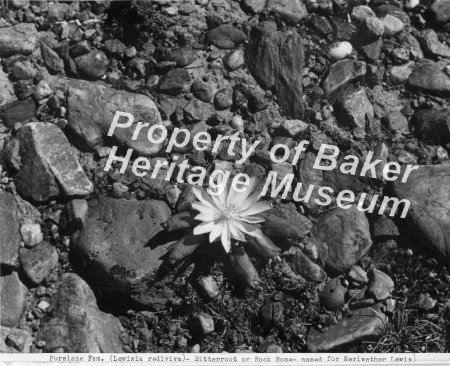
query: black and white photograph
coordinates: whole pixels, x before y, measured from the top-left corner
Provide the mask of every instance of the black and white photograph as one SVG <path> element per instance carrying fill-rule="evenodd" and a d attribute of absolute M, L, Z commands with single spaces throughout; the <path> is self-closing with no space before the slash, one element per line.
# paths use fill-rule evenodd
<path fill-rule="evenodd" d="M 120 0 L 72 1 L 0 0 L 0 362 L 5 365 L 43 363 L 61 364 L 212 365 L 450 365 L 450 0 Z"/>

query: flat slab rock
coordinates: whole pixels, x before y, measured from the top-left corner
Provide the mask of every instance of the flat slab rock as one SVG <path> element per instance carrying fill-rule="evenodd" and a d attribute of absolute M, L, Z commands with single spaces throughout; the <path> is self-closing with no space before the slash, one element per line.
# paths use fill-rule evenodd
<path fill-rule="evenodd" d="M 37 44 L 38 38 L 38 33 L 36 28 L 34 24 L 26 23 L 21 23 L 11 27 L 2 28 L 0 35 L 0 57 L 5 58 L 17 54 L 29 54 L 33 51 Z"/>
<path fill-rule="evenodd" d="M 306 340 L 307 346 L 310 352 L 321 352 L 333 350 L 341 346 L 364 340 L 375 338 L 379 335 L 387 322 L 387 318 L 381 311 L 381 305 L 378 304 L 370 307 L 354 310 L 352 317 L 345 317 L 336 324 L 330 327 L 324 332 L 314 329 L 310 330 Z"/>
<path fill-rule="evenodd" d="M 67 196 L 88 196 L 93 190 L 93 185 L 87 177 L 77 159 L 75 153 L 64 134 L 59 127 L 50 123 L 34 122 L 26 125 L 18 131 L 19 151 L 21 162 L 21 169 L 15 177 L 14 181 L 19 192 L 25 196 L 39 202 L 45 201 L 62 193 Z"/>
<path fill-rule="evenodd" d="M 132 287 L 138 284 L 141 280 L 154 273 L 162 263 L 161 256 L 165 254 L 169 243 L 154 243 L 151 239 L 163 230 L 161 224 L 170 217 L 170 209 L 165 202 L 156 200 L 132 201 L 123 199 L 101 198 L 89 202 L 89 207 L 83 230 L 77 239 L 75 234 L 72 250 L 80 259 L 83 264 L 80 268 L 81 272 L 93 286 L 99 286 L 106 291 L 130 293 Z"/>
<path fill-rule="evenodd" d="M 116 128 L 113 136 L 120 145 L 133 149 L 141 155 L 148 156 L 156 155 L 162 148 L 164 144 L 153 144 L 148 141 L 147 136 L 148 129 L 153 125 L 162 123 L 161 117 L 156 105 L 150 98 L 145 95 L 116 90 L 102 84 L 71 79 L 59 79 L 57 87 L 64 90 L 67 96 L 68 127 L 75 137 L 74 142 L 78 148 L 87 151 L 94 151 L 103 145 L 103 139 L 106 135 L 114 118 L 116 111 L 131 113 L 134 117 L 134 123 L 128 128 Z M 131 138 L 138 122 L 144 122 L 149 123 L 149 127 L 143 128 L 135 142 Z M 125 119 L 119 121 L 125 124 Z"/>
<path fill-rule="evenodd" d="M 19 208 L 13 195 L 6 192 L 0 192 L 0 264 L 3 266 L 16 267 L 18 263 L 19 248 L 21 240 L 19 218 Z"/>
<path fill-rule="evenodd" d="M 422 239 L 425 245 L 429 246 L 433 250 L 437 257 L 446 263 L 450 263 L 450 164 L 443 164 L 431 166 L 419 166 L 418 170 L 412 172 L 406 183 L 402 183 L 398 181 L 393 183 L 393 189 L 395 194 L 401 199 L 408 199 L 411 203 L 409 211 L 409 218 L 412 232 Z"/>
<path fill-rule="evenodd" d="M 0 279 L 1 303 L 0 314 L 1 314 L 0 321 L 1 326 L 14 327 L 18 325 L 24 311 L 26 304 L 27 288 L 20 279 L 17 271 L 12 272 L 1 276 Z"/>
<path fill-rule="evenodd" d="M 55 309 L 52 319 L 46 323 L 42 324 L 36 339 L 45 342 L 44 352 L 52 352 L 58 349 L 65 352 L 88 353 L 110 352 L 115 353 L 123 352 L 121 342 L 119 337 L 123 329 L 119 320 L 110 314 L 103 313 L 98 309 L 95 296 L 90 287 L 77 275 L 73 273 L 67 273 L 62 275 L 59 281 L 57 294 L 52 297 L 52 305 Z"/>

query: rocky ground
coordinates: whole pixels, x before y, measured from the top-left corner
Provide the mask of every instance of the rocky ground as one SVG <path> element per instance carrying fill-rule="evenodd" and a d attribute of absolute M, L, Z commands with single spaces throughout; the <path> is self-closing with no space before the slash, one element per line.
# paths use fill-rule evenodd
<path fill-rule="evenodd" d="M 357 351 L 362 352 L 450 352 L 450 275 L 445 265 L 450 261 L 450 107 L 447 99 L 450 95 L 450 0 L 371 0 L 195 0 L 52 2 L 25 0 L 0 0 L 0 185 L 1 305 L 0 350 L 6 352 L 257 352 Z M 410 215 L 405 219 L 316 204 L 276 199 L 262 230 L 277 245 L 266 252 L 249 241 L 226 254 L 219 243 L 199 246 L 199 237 L 190 238 L 175 220 L 186 213 L 194 199 L 191 186 L 164 180 L 165 170 L 155 177 L 136 177 L 128 168 L 122 175 L 118 164 L 105 173 L 105 163 L 114 144 L 156 161 L 184 161 L 208 168 L 266 176 L 271 169 L 281 176 L 293 172 L 298 182 L 380 197 L 393 195 L 411 201 Z M 137 121 L 188 128 L 193 134 L 207 130 L 211 135 L 239 133 L 249 141 L 261 141 L 257 152 L 242 166 L 235 163 L 241 147 L 233 157 L 225 148 L 215 153 L 187 147 L 166 155 L 163 144 L 150 144 L 146 139 L 131 141 L 131 132 L 118 131 L 111 137 L 106 136 L 116 110 L 133 113 Z M 364 158 L 371 150 L 383 163 L 420 164 L 406 184 L 386 181 L 378 169 L 377 179 L 311 169 L 321 143 L 336 144 L 342 152 Z M 267 150 L 277 142 L 293 147 L 304 138 L 312 143 L 297 165 L 272 163 Z M 175 250 L 180 241 L 193 244 L 181 254 Z"/>

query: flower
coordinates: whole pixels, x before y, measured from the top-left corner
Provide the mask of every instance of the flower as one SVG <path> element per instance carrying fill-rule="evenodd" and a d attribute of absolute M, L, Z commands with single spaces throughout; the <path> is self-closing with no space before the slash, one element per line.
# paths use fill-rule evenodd
<path fill-rule="evenodd" d="M 223 246 L 226 252 L 229 252 L 231 247 L 231 239 L 245 242 L 245 234 L 256 237 L 261 236 L 262 233 L 257 224 L 263 222 L 265 219 L 253 216 L 268 210 L 272 207 L 270 203 L 266 201 L 259 201 L 260 196 L 260 192 L 253 192 L 258 183 L 257 178 L 251 176 L 249 186 L 241 192 L 236 191 L 231 184 L 229 188 L 225 187 L 220 195 L 209 195 L 203 188 L 197 187 L 193 187 L 194 193 L 199 202 L 192 203 L 192 207 L 200 213 L 194 218 L 203 222 L 194 228 L 193 233 L 199 235 L 209 233 L 209 241 L 212 243 L 220 237 Z"/>

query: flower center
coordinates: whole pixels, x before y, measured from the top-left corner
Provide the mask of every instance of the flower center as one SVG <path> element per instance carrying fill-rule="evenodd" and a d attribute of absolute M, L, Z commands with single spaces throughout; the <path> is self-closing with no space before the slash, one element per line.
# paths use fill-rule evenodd
<path fill-rule="evenodd" d="M 239 212 L 238 208 L 234 205 L 224 205 L 220 211 L 218 213 L 215 218 L 217 220 L 232 220 L 237 218 Z"/>

